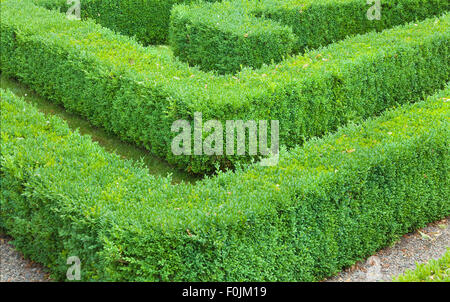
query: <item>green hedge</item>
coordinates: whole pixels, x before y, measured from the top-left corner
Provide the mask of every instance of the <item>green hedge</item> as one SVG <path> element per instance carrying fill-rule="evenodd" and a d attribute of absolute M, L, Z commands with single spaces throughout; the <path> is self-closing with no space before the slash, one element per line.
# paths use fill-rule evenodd
<path fill-rule="evenodd" d="M 145 45 L 154 44 L 152 45 L 163 44 L 167 42 L 169 24 L 170 12 L 173 5 L 183 3 L 195 2 L 197 0 L 81 0 L 81 15 L 83 19 L 88 18 L 92 18 L 101 25 L 123 34 L 131 36 L 135 36 L 137 40 Z M 32 0 L 37 4 L 50 9 L 59 9 L 66 13 L 68 6 L 66 0 Z M 216 0 L 201 0 L 207 2 L 218 1 Z"/>
<path fill-rule="evenodd" d="M 248 14 L 244 14 L 231 2 L 221 2 L 223 3 L 181 5 L 176 7 L 171 16 L 169 42 L 173 49 L 175 55 L 192 65 L 198 65 L 204 70 L 214 70 L 220 73 L 231 73 L 239 70 L 244 66 L 260 67 L 265 63 L 278 62 L 282 60 L 284 56 L 291 53 L 296 39 L 290 28 L 273 21 L 260 19 Z"/>
<path fill-rule="evenodd" d="M 314 139 L 288 153 L 283 152 L 278 166 L 266 168 L 257 165 L 234 173 L 220 173 L 216 178 L 202 180 L 195 185 L 170 185 L 170 179 L 150 176 L 144 168 L 106 152 L 88 137 L 70 131 L 65 123 L 56 117 L 45 116 L 10 92 L 1 90 L 1 115 L 0 226 L 15 238 L 14 243 L 25 255 L 50 267 L 56 278 L 65 280 L 67 256 L 79 256 L 82 266 L 82 280 L 129 281 L 301 281 L 320 280 L 390 244 L 404 234 L 450 214 L 449 153 L 449 107 L 450 85 L 445 90 L 423 102 L 404 106 L 358 126 L 350 125 L 322 139 Z"/>
<path fill-rule="evenodd" d="M 192 68 L 174 59 L 169 50 L 163 48 L 143 47 L 127 37 L 118 35 L 89 21 L 69 21 L 64 15 L 31 5 L 24 1 L 2 1 L 0 70 L 19 79 L 42 95 L 86 117 L 93 123 L 119 135 L 122 139 L 136 143 L 175 164 L 195 173 L 213 171 L 216 163 L 225 168 L 250 161 L 249 156 L 174 156 L 169 145 L 176 134 L 171 132 L 171 124 L 178 119 L 193 121 L 194 112 L 202 112 L 204 120 L 280 120 L 280 143 L 290 148 L 302 143 L 310 137 L 321 135 L 351 121 L 357 121 L 379 113 L 385 109 L 431 93 L 449 79 L 449 15 L 415 24 L 411 24 L 383 32 L 357 36 L 315 51 L 291 58 L 278 65 L 266 66 L 257 71 L 246 69 L 235 76 L 217 76 Z"/>
<path fill-rule="evenodd" d="M 345 38 L 350 35 L 361 34 L 374 30 L 378 31 L 398 25 L 440 14 L 450 9 L 450 2 L 446 0 L 389 0 L 381 1 L 381 20 L 371 20 L 367 19 L 367 12 L 370 7 L 365 1 L 357 0 L 232 0 L 213 4 L 205 3 L 175 6 L 171 15 L 170 42 L 175 54 L 185 61 L 199 66 L 204 70 L 215 70 L 221 73 L 233 73 L 240 70 L 242 65 L 258 68 L 264 63 L 269 64 L 273 61 L 280 62 L 282 57 L 294 53 L 302 52 L 307 48 L 317 48 Z M 273 35 L 272 40 L 267 39 L 264 30 Z M 295 38 L 286 34 L 291 30 L 295 34 Z M 267 28 L 272 26 L 273 30 L 268 32 Z M 281 36 L 289 38 L 287 43 Z"/>

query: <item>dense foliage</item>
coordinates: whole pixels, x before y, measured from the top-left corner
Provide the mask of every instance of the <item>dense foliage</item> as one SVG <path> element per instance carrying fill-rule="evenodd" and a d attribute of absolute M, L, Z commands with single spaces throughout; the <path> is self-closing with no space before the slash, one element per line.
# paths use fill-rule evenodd
<path fill-rule="evenodd" d="M 136 37 L 137 40 L 146 45 L 151 44 L 163 44 L 167 42 L 169 21 L 171 8 L 175 4 L 195 2 L 197 0 L 81 0 L 81 17 L 84 19 L 90 18 L 102 25 L 123 34 Z M 70 5 L 68 5 L 66 0 L 32 0 L 37 4 L 50 9 L 56 9 L 66 13 Z M 216 0 L 201 0 L 207 2 L 218 1 Z"/>
<path fill-rule="evenodd" d="M 332 43 L 351 35 L 366 33 L 373 30 L 378 31 L 408 22 L 422 20 L 450 9 L 450 2 L 446 0 L 382 0 L 380 10 L 381 16 L 379 20 L 368 18 L 367 15 L 372 5 L 360 0 L 233 0 L 214 3 L 201 3 L 176 6 L 171 13 L 170 42 L 176 55 L 193 65 L 198 65 L 204 70 L 215 70 L 221 73 L 233 73 L 240 70 L 243 65 L 258 68 L 264 63 L 279 62 L 285 56 Z"/>
<path fill-rule="evenodd" d="M 296 281 L 319 280 L 397 240 L 400 235 L 450 214 L 449 191 L 449 87 L 428 100 L 389 111 L 376 119 L 370 119 L 359 126 L 350 125 L 322 139 L 314 139 L 288 153 L 283 153 L 279 166 L 268 168 L 254 166 L 232 173 L 225 173 L 192 185 L 170 185 L 170 179 L 150 177 L 145 169 L 106 152 L 88 137 L 71 132 L 59 118 L 46 116 L 8 91 L 1 90 L 1 165 L 0 226 L 15 238 L 15 245 L 34 260 L 48 265 L 57 278 L 65 278 L 67 257 L 76 255 L 82 260 L 82 280 L 189 281 Z"/>
<path fill-rule="evenodd" d="M 260 67 L 264 64 L 279 62 L 287 55 L 292 53 L 296 38 L 291 28 L 269 19 L 262 19 L 245 13 L 243 8 L 237 8 L 234 2 L 221 2 L 223 3 L 203 4 L 192 4 L 177 6 L 173 11 L 171 17 L 169 40 L 176 56 L 192 65 L 197 65 L 203 70 L 213 70 L 222 73 L 232 73 L 238 71 L 244 66 Z"/>
<path fill-rule="evenodd" d="M 217 163 L 223 168 L 232 167 L 239 163 L 249 162 L 249 158 L 240 156 L 174 156 L 169 146 L 175 133 L 171 132 L 171 124 L 178 119 L 192 121 L 194 112 L 202 112 L 204 120 L 280 120 L 280 142 L 290 148 L 314 136 L 325 134 L 350 121 L 360 121 L 395 105 L 405 103 L 431 93 L 449 79 L 449 54 L 450 15 L 426 20 L 417 24 L 410 24 L 382 32 L 353 37 L 338 43 L 291 58 L 277 65 L 266 66 L 256 71 L 246 69 L 235 76 L 217 76 L 199 71 L 175 60 L 167 49 L 141 46 L 127 37 L 118 35 L 90 21 L 69 21 L 61 14 L 37 7 L 25 1 L 2 1 L 0 70 L 8 74 L 15 76 L 41 94 L 88 118 L 93 124 L 101 126 L 119 135 L 122 139 L 134 142 L 192 172 L 211 172 Z"/>

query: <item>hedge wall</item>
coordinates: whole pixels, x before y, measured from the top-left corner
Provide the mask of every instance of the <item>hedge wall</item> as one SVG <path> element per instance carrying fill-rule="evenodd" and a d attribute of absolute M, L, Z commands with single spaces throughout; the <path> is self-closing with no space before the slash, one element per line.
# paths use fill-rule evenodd
<path fill-rule="evenodd" d="M 307 48 L 317 48 L 345 38 L 350 35 L 361 34 L 374 30 L 378 31 L 408 22 L 420 20 L 450 10 L 450 2 L 446 0 L 389 0 L 381 1 L 381 20 L 371 20 L 367 19 L 367 12 L 370 7 L 365 1 L 357 0 L 232 0 L 214 4 L 204 3 L 175 6 L 172 13 L 169 40 L 175 54 L 182 60 L 194 65 L 198 65 L 204 70 L 215 70 L 221 73 L 233 73 L 239 71 L 242 66 L 261 67 L 262 63 L 280 62 L 282 57 L 294 53 L 302 52 Z M 271 40 L 265 38 L 268 25 L 273 27 Z M 291 30 L 296 37 L 289 36 L 288 42 L 280 37 Z"/>
<path fill-rule="evenodd" d="M 14 244 L 27 256 L 50 267 L 57 279 L 65 279 L 67 256 L 78 256 L 82 264 L 81 280 L 126 281 L 301 281 L 320 280 L 392 243 L 403 234 L 450 214 L 449 154 L 449 109 L 450 85 L 445 90 L 423 102 L 404 106 L 360 125 L 350 125 L 322 139 L 314 139 L 288 153 L 282 153 L 279 165 L 268 168 L 256 166 L 201 181 L 194 186 L 184 184 L 170 185 L 170 179 L 150 176 L 144 168 L 106 152 L 89 138 L 70 131 L 65 123 L 55 116 L 45 116 L 10 92 L 1 90 L 1 115 L 0 226 L 15 238 Z"/>
<path fill-rule="evenodd" d="M 203 70 L 214 70 L 220 73 L 232 73 L 238 71 L 244 66 L 261 67 L 264 63 L 279 62 L 287 55 L 291 53 L 296 39 L 291 28 L 267 19 L 262 19 L 243 13 L 242 9 L 237 9 L 235 3 L 226 1 L 221 3 L 180 5 L 174 9 L 171 18 L 169 37 L 169 42 L 176 56 L 192 65 L 198 65 Z"/>
<path fill-rule="evenodd" d="M 123 34 L 136 37 L 137 40 L 145 45 L 153 44 L 154 45 L 167 43 L 170 13 L 172 6 L 175 4 L 194 2 L 199 0 L 81 0 L 81 15 L 83 19 L 92 18 L 101 25 Z M 67 5 L 66 0 L 32 0 L 37 4 L 47 8 L 60 10 L 65 13 L 70 5 Z M 208 2 L 219 1 L 217 0 L 201 0 Z"/>
<path fill-rule="evenodd" d="M 19 79 L 42 95 L 86 117 L 93 123 L 117 134 L 123 139 L 144 146 L 153 153 L 192 172 L 199 173 L 212 171 L 217 163 L 223 168 L 250 161 L 249 156 L 174 156 L 169 145 L 176 134 L 171 132 L 172 122 L 181 119 L 192 121 L 195 112 L 201 112 L 204 120 L 280 120 L 280 143 L 290 148 L 304 142 L 307 138 L 324 134 L 350 121 L 357 121 L 379 113 L 385 109 L 431 93 L 449 79 L 449 15 L 415 24 L 410 24 L 380 33 L 371 33 L 353 38 L 289 59 L 278 65 L 266 66 L 257 71 L 246 69 L 235 76 L 217 76 L 191 68 L 173 58 L 167 49 L 149 47 L 145 48 L 125 36 L 118 35 L 89 21 L 69 21 L 64 15 L 31 5 L 26 1 L 2 1 L 0 70 Z"/>

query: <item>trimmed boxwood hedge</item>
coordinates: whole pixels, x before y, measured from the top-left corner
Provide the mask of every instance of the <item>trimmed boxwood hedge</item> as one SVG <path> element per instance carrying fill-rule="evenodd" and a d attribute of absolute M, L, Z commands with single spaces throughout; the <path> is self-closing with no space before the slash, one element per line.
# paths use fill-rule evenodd
<path fill-rule="evenodd" d="M 345 38 L 350 35 L 361 34 L 374 30 L 378 31 L 405 23 L 424 19 L 431 16 L 438 15 L 450 9 L 450 2 L 446 0 L 381 0 L 381 20 L 369 20 L 366 15 L 370 6 L 364 1 L 356 0 L 232 0 L 218 3 L 203 3 L 175 6 L 172 12 L 170 30 L 170 44 L 179 58 L 193 65 L 198 65 L 204 70 L 215 70 L 221 73 L 233 73 L 239 71 L 242 66 L 260 67 L 264 63 L 269 64 L 273 61 L 281 61 L 282 57 L 294 53 L 302 52 L 307 48 L 317 48 Z M 272 35 L 272 39 L 267 39 L 268 32 Z M 295 33 L 295 37 L 286 34 L 291 32 Z M 271 26 L 273 30 L 266 30 Z"/>
<path fill-rule="evenodd" d="M 67 256 L 78 256 L 82 264 L 81 280 L 126 281 L 301 281 L 320 280 L 392 243 L 403 234 L 450 214 L 449 153 L 449 107 L 450 85 L 444 90 L 425 101 L 391 110 L 376 119 L 370 119 L 359 126 L 353 124 L 321 139 L 314 139 L 288 153 L 283 151 L 279 165 L 270 168 L 257 165 L 232 173 L 221 173 L 216 177 L 200 181 L 194 186 L 185 184 L 171 185 L 170 179 L 150 176 L 143 167 L 106 152 L 88 137 L 70 131 L 64 121 L 54 116 L 45 116 L 32 106 L 7 91 L 1 90 L 1 107 L 0 226 L 15 238 L 14 243 L 25 255 L 50 267 L 56 279 L 65 279 Z"/>
<path fill-rule="evenodd" d="M 141 46 L 128 37 L 118 35 L 90 21 L 71 21 L 61 14 L 37 7 L 25 1 L 2 1 L 0 70 L 19 79 L 42 95 L 86 117 L 93 123 L 117 134 L 123 139 L 144 146 L 154 154 L 165 157 L 168 161 L 195 173 L 210 172 L 218 163 L 223 169 L 252 160 L 247 156 L 174 156 L 169 146 L 175 134 L 170 131 L 173 122 L 180 119 L 192 121 L 195 112 L 201 112 L 204 120 L 280 120 L 280 143 L 290 148 L 302 143 L 308 138 L 326 133 L 350 121 L 357 121 L 379 113 L 385 109 L 431 93 L 449 79 L 449 55 L 450 15 L 426 20 L 417 24 L 410 24 L 382 32 L 353 37 L 332 45 L 291 58 L 278 65 L 266 66 L 257 71 L 246 69 L 235 76 L 218 76 L 200 71 L 174 59 L 167 49 Z"/>
<path fill-rule="evenodd" d="M 222 74 L 236 72 L 244 66 L 261 67 L 264 63 L 280 62 L 284 57 L 292 52 L 296 38 L 290 27 L 268 19 L 261 19 L 242 12 L 246 10 L 237 8 L 234 2 L 225 1 L 220 3 L 202 4 L 190 4 L 177 6 L 172 12 L 169 36 L 169 42 L 176 56 L 192 65 L 198 65 L 203 70 L 215 70 Z"/>
<path fill-rule="evenodd" d="M 183 3 L 195 2 L 200 0 L 81 0 L 81 15 L 83 19 L 91 18 L 100 24 L 111 29 L 123 34 L 136 37 L 136 39 L 145 45 L 153 44 L 154 45 L 166 43 L 168 35 L 170 12 L 173 5 Z M 37 4 L 50 9 L 57 9 L 66 12 L 69 6 L 66 0 L 32 0 Z M 219 1 L 217 0 L 201 0 L 207 2 Z"/>

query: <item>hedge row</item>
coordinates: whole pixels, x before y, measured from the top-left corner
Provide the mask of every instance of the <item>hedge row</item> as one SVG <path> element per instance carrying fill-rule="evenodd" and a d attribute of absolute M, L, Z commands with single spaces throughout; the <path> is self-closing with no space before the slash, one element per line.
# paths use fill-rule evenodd
<path fill-rule="evenodd" d="M 192 121 L 195 112 L 202 112 L 203 121 L 214 119 L 221 121 L 232 120 L 280 120 L 280 143 L 290 148 L 302 143 L 310 137 L 321 135 L 351 121 L 357 121 L 379 113 L 388 108 L 431 93 L 449 79 L 449 15 L 415 24 L 411 24 L 383 32 L 357 36 L 315 51 L 291 58 L 278 65 L 266 66 L 257 71 L 246 69 L 235 76 L 217 76 L 191 68 L 173 58 L 167 49 L 149 47 L 145 48 L 125 36 L 120 36 L 90 21 L 69 21 L 64 15 L 34 6 L 26 1 L 2 1 L 0 69 L 7 74 L 15 76 L 42 95 L 86 117 L 93 123 L 119 135 L 122 139 L 134 142 L 171 162 L 196 173 L 212 171 L 217 163 L 224 168 L 247 162 L 252 158 L 234 155 L 212 156 L 177 156 L 171 153 L 171 142 L 176 133 L 171 132 L 171 124 L 178 119 Z M 204 130 L 203 137 L 209 135 Z"/>
<path fill-rule="evenodd" d="M 292 52 L 296 38 L 291 28 L 271 20 L 257 18 L 249 14 L 245 14 L 242 9 L 237 9 L 235 3 L 226 1 L 221 3 L 180 5 L 174 8 L 171 18 L 169 37 L 169 42 L 176 56 L 192 65 L 198 65 L 203 70 L 214 70 L 220 73 L 233 73 L 240 70 L 244 66 L 261 67 L 264 63 L 280 62 L 284 57 Z"/>
<path fill-rule="evenodd" d="M 50 267 L 57 279 L 65 279 L 68 256 L 79 256 L 82 265 L 81 280 L 124 281 L 303 281 L 320 280 L 390 244 L 404 234 L 450 214 L 449 153 L 449 107 L 450 85 L 445 90 L 423 102 L 404 106 L 357 126 L 353 124 L 321 139 L 314 139 L 288 153 L 282 153 L 279 166 L 266 168 L 257 165 L 234 173 L 221 173 L 216 178 L 202 180 L 195 185 L 170 185 L 170 179 L 150 176 L 144 168 L 106 152 L 89 138 L 70 131 L 65 123 L 56 117 L 47 117 L 9 92 L 1 91 L 1 165 L 0 226 L 15 238 L 14 244 L 27 256 Z"/>
<path fill-rule="evenodd" d="M 175 4 L 194 2 L 199 0 L 81 0 L 81 15 L 83 19 L 92 18 L 101 25 L 123 34 L 136 37 L 136 39 L 145 45 L 153 44 L 154 45 L 167 43 L 170 13 L 172 6 Z M 50 9 L 57 9 L 66 12 L 71 5 L 68 5 L 66 0 L 32 0 L 37 4 Z M 207 2 L 218 1 L 216 0 L 201 0 Z"/>
<path fill-rule="evenodd" d="M 232 0 L 218 3 L 203 3 L 175 6 L 171 15 L 170 36 L 170 43 L 176 55 L 193 65 L 198 65 L 204 70 L 215 70 L 221 73 L 233 73 L 238 71 L 244 66 L 259 68 L 264 63 L 269 64 L 273 61 L 280 62 L 282 57 L 294 53 L 302 52 L 307 48 L 316 48 L 342 39 L 350 35 L 361 34 L 374 30 L 378 31 L 408 22 L 420 20 L 439 14 L 450 9 L 450 2 L 446 0 L 391 0 L 381 1 L 381 20 L 369 20 L 367 13 L 371 6 L 360 0 L 263 0 L 259 1 L 249 0 Z M 272 35 L 272 39 L 267 38 L 267 34 Z M 273 26 L 273 30 L 266 29 Z M 291 30 L 295 35 L 291 36 Z"/>

